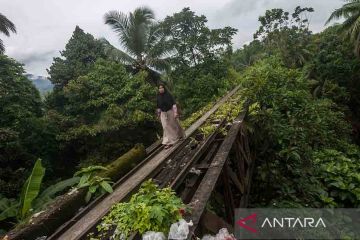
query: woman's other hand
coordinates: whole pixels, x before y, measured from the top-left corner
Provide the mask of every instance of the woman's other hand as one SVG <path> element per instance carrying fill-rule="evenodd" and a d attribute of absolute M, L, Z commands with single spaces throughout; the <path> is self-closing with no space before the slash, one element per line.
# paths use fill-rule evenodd
<path fill-rule="evenodd" d="M 174 118 L 178 118 L 179 116 L 177 109 L 177 107 L 175 103 L 172 107 L 174 114 Z"/>

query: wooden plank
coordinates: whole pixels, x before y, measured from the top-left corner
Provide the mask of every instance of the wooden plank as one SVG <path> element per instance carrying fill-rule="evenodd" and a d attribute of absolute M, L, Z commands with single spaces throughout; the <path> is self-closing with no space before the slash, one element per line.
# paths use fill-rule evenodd
<path fill-rule="evenodd" d="M 97 204 L 66 230 L 59 235 L 56 233 L 48 239 L 57 239 L 76 240 L 80 239 L 92 229 L 110 209 L 112 205 L 125 199 L 130 192 L 137 188 L 140 184 L 146 180 L 153 171 L 159 167 L 161 163 L 169 157 L 172 153 L 176 151 L 183 141 L 166 150 L 165 149 L 157 154 L 149 161 L 145 163 L 143 167 L 142 167 L 115 188 L 113 193 L 108 195 Z M 205 114 L 186 130 L 186 139 L 190 137 L 209 117 L 239 89 L 239 86 L 237 86 L 216 104 Z"/>
<path fill-rule="evenodd" d="M 193 156 L 187 156 L 192 158 L 190 160 L 181 170 L 180 173 L 178 173 L 175 179 L 170 183 L 170 187 L 174 189 L 176 189 L 182 182 L 185 178 L 187 173 L 191 168 L 198 160 L 208 149 L 211 144 L 217 135 L 218 134 L 218 130 L 223 126 L 225 122 L 225 118 L 224 118 L 211 135 L 207 137 L 207 138 L 200 146 Z"/>
<path fill-rule="evenodd" d="M 200 220 L 200 222 L 201 226 L 207 229 L 213 233 L 214 234 L 218 233 L 219 230 L 223 228 L 227 228 L 229 232 L 234 232 L 233 226 L 230 224 L 228 224 L 225 220 L 218 216 L 214 213 L 208 210 L 205 210 Z"/>
<path fill-rule="evenodd" d="M 230 178 L 234 184 L 243 195 L 244 192 L 244 187 L 240 182 L 238 178 L 231 168 L 227 165 L 227 168 L 228 174 L 230 177 Z"/>
<path fill-rule="evenodd" d="M 190 227 L 190 233 L 187 239 L 189 240 L 192 238 L 192 234 L 196 228 L 203 213 L 207 202 L 211 195 L 213 191 L 220 174 L 224 166 L 225 162 L 229 155 L 231 149 L 235 141 L 241 126 L 242 122 L 245 117 L 247 110 L 247 106 L 245 106 L 245 110 L 236 118 L 223 142 L 220 147 L 203 179 L 200 184 L 192 199 L 191 203 L 189 205 L 193 210 L 191 216 L 186 220 L 192 220 L 194 225 Z"/>
<path fill-rule="evenodd" d="M 239 208 L 243 208 L 247 207 L 250 193 L 251 187 L 251 181 L 255 166 L 255 158 L 253 158 L 247 171 L 246 182 L 245 188 L 245 192 L 243 196 L 241 197 L 240 202 Z"/>
<path fill-rule="evenodd" d="M 227 160 L 226 162 L 225 160 L 225 165 L 222 171 L 222 180 L 223 184 L 224 202 L 226 203 L 225 205 L 226 215 L 228 222 L 232 223 L 233 221 L 234 212 L 235 204 L 234 206 L 234 201 L 231 189 L 229 182 L 229 178 L 227 170 L 229 160 Z"/>

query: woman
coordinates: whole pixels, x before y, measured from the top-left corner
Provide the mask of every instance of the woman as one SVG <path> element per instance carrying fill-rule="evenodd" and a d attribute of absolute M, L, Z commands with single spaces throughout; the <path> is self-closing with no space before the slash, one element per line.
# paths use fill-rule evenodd
<path fill-rule="evenodd" d="M 179 117 L 176 104 L 171 94 L 166 90 L 164 85 L 160 83 L 159 88 L 159 92 L 157 96 L 157 114 L 161 121 L 163 129 L 163 137 L 162 144 L 165 145 L 165 149 L 169 148 L 179 140 L 185 137 L 185 133 L 180 125 L 178 117 Z"/>

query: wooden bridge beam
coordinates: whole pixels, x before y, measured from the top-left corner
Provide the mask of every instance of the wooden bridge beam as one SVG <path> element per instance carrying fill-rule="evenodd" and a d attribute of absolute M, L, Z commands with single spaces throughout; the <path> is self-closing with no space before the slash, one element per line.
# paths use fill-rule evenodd
<path fill-rule="evenodd" d="M 212 162 L 209 167 L 209 168 L 195 193 L 189 206 L 194 210 L 188 220 L 192 220 L 194 225 L 190 227 L 190 233 L 187 239 L 190 240 L 193 234 L 199 223 L 201 217 L 205 209 L 206 204 L 210 196 L 213 191 L 216 184 L 226 161 L 229 155 L 231 149 L 237 137 L 243 121 L 247 112 L 247 105 L 244 111 L 235 119 L 227 135 L 221 145 L 217 153 L 214 157 Z"/>

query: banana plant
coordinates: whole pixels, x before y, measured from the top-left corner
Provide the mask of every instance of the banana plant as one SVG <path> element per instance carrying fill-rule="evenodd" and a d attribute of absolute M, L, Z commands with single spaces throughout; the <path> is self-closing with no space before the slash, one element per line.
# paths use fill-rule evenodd
<path fill-rule="evenodd" d="M 43 167 L 41 163 L 41 159 L 38 159 L 35 163 L 30 176 L 29 177 L 26 181 L 22 189 L 22 191 L 20 197 L 20 209 L 18 218 L 20 219 L 24 219 L 29 212 L 31 208 L 32 202 L 37 196 L 39 193 L 43 177 L 45 173 L 45 168 Z"/>
<path fill-rule="evenodd" d="M 45 168 L 42 167 L 41 161 L 39 158 L 35 163 L 35 164 L 30 175 L 23 186 L 20 198 L 20 200 L 10 199 L 4 197 L 0 195 L 0 221 L 16 217 L 18 221 L 21 221 L 27 217 L 31 212 L 35 212 L 41 209 L 55 197 L 58 193 L 63 191 L 68 188 L 78 183 L 81 177 L 75 177 L 59 182 L 54 185 L 48 187 L 39 195 L 41 185 L 43 177 L 45 173 Z"/>
<path fill-rule="evenodd" d="M 71 177 L 73 178 L 66 179 L 55 184 L 50 186 L 43 191 L 41 193 L 34 201 L 33 204 L 34 209 L 40 209 L 45 206 L 53 200 L 55 196 L 67 189 L 79 183 L 80 177 Z"/>
<path fill-rule="evenodd" d="M 15 199 L 9 199 L 4 197 L 0 195 L 0 217 L 0 221 L 2 221 L 8 218 L 11 218 L 16 217 L 19 207 L 19 202 Z"/>

